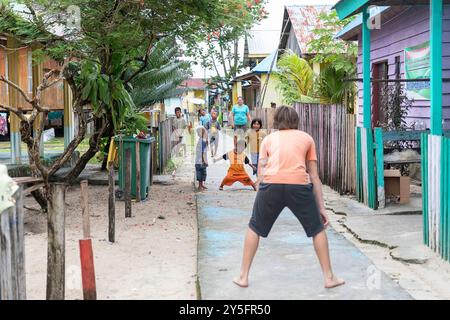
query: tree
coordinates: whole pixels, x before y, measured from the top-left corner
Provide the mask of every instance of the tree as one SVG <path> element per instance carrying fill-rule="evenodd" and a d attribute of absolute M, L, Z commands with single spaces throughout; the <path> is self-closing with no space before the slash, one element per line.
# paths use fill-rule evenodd
<path fill-rule="evenodd" d="M 173 39 L 165 38 L 157 42 L 150 54 L 148 65 L 144 71 L 131 81 L 132 88 L 130 92 L 132 98 L 136 106 L 137 110 L 139 110 L 170 97 L 176 93 L 177 89 L 181 83 L 192 75 L 191 64 L 180 59 L 180 51 L 179 47 Z"/>
<path fill-rule="evenodd" d="M 336 11 L 324 12 L 319 15 L 319 19 L 323 22 L 323 27 L 312 30 L 314 35 L 314 39 L 308 43 L 308 51 L 314 53 L 314 57 L 311 59 L 311 63 L 318 63 L 322 65 L 330 65 L 338 72 L 342 71 L 344 73 L 348 75 L 355 76 L 357 71 L 356 62 L 358 51 L 358 45 L 354 42 L 348 41 L 344 41 L 335 37 L 338 31 L 341 30 L 355 18 L 353 17 L 342 20 L 338 18 Z"/>
<path fill-rule="evenodd" d="M 328 13 L 320 13 L 319 18 L 323 23 L 323 27 L 312 31 L 315 36 L 313 40 L 308 45 L 309 51 L 315 53 L 314 57 L 311 59 L 311 63 L 318 63 L 324 67 L 321 73 L 316 79 L 315 90 L 314 95 L 320 97 L 321 102 L 327 104 L 346 104 L 350 112 L 353 112 L 355 100 L 356 90 L 354 83 L 348 80 L 356 77 L 357 73 L 357 60 L 358 48 L 356 43 L 335 38 L 336 33 L 344 28 L 353 18 L 346 19 L 341 21 L 338 17 L 336 11 L 332 11 Z"/>
<path fill-rule="evenodd" d="M 232 87 L 231 82 L 242 70 L 244 66 L 239 51 L 239 40 L 246 36 L 248 32 L 254 24 L 267 17 L 267 13 L 264 8 L 267 0 L 246 0 L 248 1 L 232 0 L 226 11 L 237 11 L 238 15 L 239 23 L 229 24 L 214 14 L 215 23 L 211 24 L 204 34 L 201 34 L 187 45 L 188 53 L 200 62 L 203 67 L 210 70 L 214 70 L 215 74 L 210 81 L 210 85 L 215 86 L 231 97 Z"/>
<path fill-rule="evenodd" d="M 18 1 L 22 6 L 19 13 L 12 7 L 10 2 L 4 0 L 0 10 L 0 33 L 19 40 L 21 45 L 38 46 L 32 55 L 35 61 L 48 57 L 60 62 L 61 68 L 47 72 L 33 95 L 29 96 L 16 84 L 4 78 L 0 78 L 18 91 L 32 108 L 30 117 L 25 116 L 25 112 L 13 106 L 1 105 L 0 107 L 14 113 L 20 118 L 22 139 L 26 143 L 33 175 L 42 177 L 44 184 L 43 192 L 40 196 L 41 200 L 52 201 L 49 196 L 50 182 L 58 170 L 67 162 L 86 135 L 88 121 L 97 123 L 96 130 L 89 140 L 89 148 L 64 177 L 64 181 L 71 183 L 76 179 L 91 158 L 98 152 L 102 138 L 110 136 L 113 131 L 123 128 L 127 116 L 135 107 L 134 102 L 129 93 L 132 81 L 148 68 L 152 50 L 159 39 L 168 38 L 189 42 L 209 32 L 220 20 L 224 26 L 245 26 L 247 20 L 241 21 L 242 11 L 235 5 L 244 1 L 232 0 L 168 0 L 164 1 L 156 0 L 26 0 Z M 50 112 L 41 105 L 42 91 L 63 80 L 70 86 L 73 97 L 73 108 L 78 117 L 78 128 L 76 137 L 72 140 L 61 156 L 50 166 L 45 165 L 39 155 L 40 144 L 43 128 L 42 120 L 34 133 L 33 127 L 40 116 Z M 85 112 L 89 106 L 92 110 L 93 118 L 87 120 Z M 79 11 L 81 20 L 69 13 Z"/>
<path fill-rule="evenodd" d="M 284 102 L 288 104 L 292 104 L 296 102 L 311 103 L 318 102 L 310 95 L 313 93 L 314 77 L 314 72 L 306 59 L 301 58 L 292 51 L 288 50 L 280 58 L 277 65 L 279 70 L 276 74 L 278 81 L 278 87 L 283 97 Z"/>

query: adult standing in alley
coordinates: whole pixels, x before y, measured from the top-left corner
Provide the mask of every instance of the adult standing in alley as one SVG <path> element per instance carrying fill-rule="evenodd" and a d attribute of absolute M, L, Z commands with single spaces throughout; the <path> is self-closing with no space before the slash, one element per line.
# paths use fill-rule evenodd
<path fill-rule="evenodd" d="M 252 121 L 249 108 L 244 102 L 243 98 L 240 96 L 238 99 L 238 104 L 233 107 L 229 117 L 229 121 L 232 127 L 236 133 L 243 136 L 247 130 L 248 123 Z"/>

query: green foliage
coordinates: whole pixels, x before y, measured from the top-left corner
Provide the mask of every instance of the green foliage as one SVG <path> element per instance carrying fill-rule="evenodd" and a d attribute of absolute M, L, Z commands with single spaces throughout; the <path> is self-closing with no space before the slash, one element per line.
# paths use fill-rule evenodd
<path fill-rule="evenodd" d="M 410 109 L 413 104 L 413 100 L 411 100 L 406 96 L 404 83 L 397 83 L 393 84 L 380 84 L 381 88 L 380 100 L 381 112 L 384 118 L 376 125 L 382 127 L 386 131 L 399 131 L 408 129 L 406 118 Z"/>
<path fill-rule="evenodd" d="M 356 88 L 354 83 L 349 81 L 344 81 L 348 76 L 346 72 L 342 69 L 335 69 L 334 65 L 328 65 L 322 70 L 320 75 L 317 77 L 315 85 L 315 95 L 321 98 L 320 99 L 321 103 L 328 104 L 336 104 L 347 105 L 349 113 L 353 113 L 354 105 L 355 104 Z"/>
<path fill-rule="evenodd" d="M 215 16 L 215 21 L 206 29 L 204 33 L 200 33 L 191 41 L 187 42 L 187 49 L 188 54 L 196 59 L 205 68 L 215 70 L 215 76 L 211 77 L 210 84 L 216 86 L 220 89 L 231 94 L 231 81 L 242 71 L 243 67 L 242 60 L 239 54 L 238 45 L 241 38 L 245 36 L 255 23 L 259 22 L 267 17 L 267 13 L 264 8 L 268 0 L 230 0 L 223 1 L 224 9 L 227 15 L 235 11 L 235 17 L 228 23 L 223 17 Z"/>
<path fill-rule="evenodd" d="M 278 79 L 278 88 L 282 94 L 285 103 L 290 104 L 297 102 L 310 103 L 317 102 L 317 100 L 310 96 L 312 93 L 314 82 L 314 73 L 308 62 L 291 51 L 286 51 L 280 58 L 277 65 L 279 70 L 276 74 Z"/>
<path fill-rule="evenodd" d="M 320 13 L 319 18 L 323 23 L 325 27 L 315 29 L 312 31 L 315 36 L 313 40 L 308 44 L 308 50 L 315 53 L 314 58 L 310 61 L 313 63 L 318 63 L 322 65 L 331 65 L 334 70 L 340 74 L 345 74 L 349 76 L 354 76 L 356 73 L 356 63 L 358 51 L 357 43 L 334 38 L 339 30 L 343 29 L 347 24 L 351 22 L 354 17 L 343 20 L 339 19 L 335 10 L 328 13 Z"/>
<path fill-rule="evenodd" d="M 167 38 L 159 41 L 153 48 L 149 57 L 148 65 L 143 72 L 139 74 L 136 78 L 131 81 L 131 89 L 130 93 L 135 104 L 138 110 L 146 107 L 164 99 L 172 96 L 177 93 L 177 87 L 186 79 L 191 75 L 190 63 L 181 60 L 179 47 L 174 40 Z"/>
<path fill-rule="evenodd" d="M 126 135 L 130 135 L 137 134 L 141 132 L 143 132 L 147 133 L 147 125 L 148 121 L 145 115 L 133 111 L 129 111 L 125 116 L 125 124 L 123 130 L 123 131 Z"/>
<path fill-rule="evenodd" d="M 117 131 L 124 126 L 126 114 L 135 109 L 134 103 L 130 95 L 126 89 L 123 80 L 119 79 L 115 79 L 111 76 L 101 73 L 101 65 L 97 62 L 90 60 L 86 60 L 80 63 L 80 71 L 75 80 L 81 93 L 81 99 L 90 101 L 93 113 L 95 117 L 100 118 L 107 114 L 111 115 L 114 127 Z M 72 67 L 76 68 L 76 63 L 72 61 Z"/>

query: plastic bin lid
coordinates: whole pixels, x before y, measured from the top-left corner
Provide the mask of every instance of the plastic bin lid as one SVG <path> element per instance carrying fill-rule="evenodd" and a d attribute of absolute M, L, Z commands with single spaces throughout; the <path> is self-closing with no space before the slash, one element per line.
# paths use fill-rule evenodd
<path fill-rule="evenodd" d="M 116 142 L 122 141 L 125 142 L 135 142 L 139 141 L 141 143 L 151 143 L 156 140 L 154 139 L 156 138 L 152 137 L 144 139 L 141 139 L 135 138 L 131 136 L 115 136 L 114 138 Z"/>

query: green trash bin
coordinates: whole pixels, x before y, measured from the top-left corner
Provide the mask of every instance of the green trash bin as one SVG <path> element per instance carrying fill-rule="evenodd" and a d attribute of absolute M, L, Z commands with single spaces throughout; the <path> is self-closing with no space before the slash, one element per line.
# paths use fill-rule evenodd
<path fill-rule="evenodd" d="M 147 199 L 150 191 L 151 169 L 151 161 L 152 149 L 151 147 L 155 140 L 153 137 L 145 139 L 138 139 L 131 136 L 116 136 L 115 141 L 118 147 L 119 159 L 119 188 L 124 192 L 125 182 L 125 158 L 126 150 L 130 148 L 131 154 L 131 197 L 136 199 L 136 163 L 137 159 L 136 150 L 136 144 L 139 143 L 139 151 L 140 171 L 140 199 L 143 200 Z"/>

